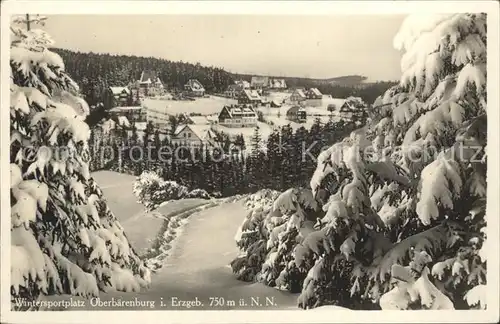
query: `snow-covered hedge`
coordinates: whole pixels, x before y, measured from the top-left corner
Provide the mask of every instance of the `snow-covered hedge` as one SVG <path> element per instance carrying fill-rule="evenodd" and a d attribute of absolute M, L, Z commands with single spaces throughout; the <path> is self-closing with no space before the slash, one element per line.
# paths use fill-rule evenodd
<path fill-rule="evenodd" d="M 209 199 L 211 198 L 210 194 L 205 190 L 201 189 L 195 189 L 187 193 L 185 197 L 188 198 L 194 198 Z"/>
<path fill-rule="evenodd" d="M 136 180 L 133 185 L 133 191 L 139 202 L 145 206 L 148 211 L 156 208 L 162 203 L 172 200 L 176 200 L 186 198 L 193 198 L 210 199 L 215 196 L 209 194 L 206 190 L 200 189 L 196 189 L 189 191 L 187 187 L 179 184 L 174 181 L 165 181 L 156 173 L 152 171 L 144 171 Z"/>
<path fill-rule="evenodd" d="M 174 181 L 164 181 L 159 175 L 154 172 L 149 171 L 145 171 L 137 178 L 133 185 L 133 191 L 140 203 L 144 204 L 147 210 L 155 209 L 160 204 L 167 201 L 180 199 L 186 197 L 189 192 L 187 187 L 180 185 Z"/>

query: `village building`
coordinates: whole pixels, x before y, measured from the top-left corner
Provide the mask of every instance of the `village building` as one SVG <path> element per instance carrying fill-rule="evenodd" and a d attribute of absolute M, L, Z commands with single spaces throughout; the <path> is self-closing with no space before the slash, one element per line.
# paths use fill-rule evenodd
<path fill-rule="evenodd" d="M 242 90 L 241 89 L 237 84 L 230 84 L 227 89 L 224 93 L 225 96 L 229 98 L 237 98 L 239 97 Z"/>
<path fill-rule="evenodd" d="M 235 82 L 235 83 L 239 88 L 243 90 L 244 89 L 250 89 L 251 87 L 250 83 L 248 81 L 242 80 L 238 80 L 236 81 Z"/>
<path fill-rule="evenodd" d="M 250 104 L 254 106 L 255 107 L 259 106 L 262 102 L 262 98 L 261 97 L 256 90 L 250 90 L 246 89 L 248 90 L 243 90 L 240 94 L 238 98 L 238 104 Z"/>
<path fill-rule="evenodd" d="M 157 75 L 157 74 L 151 71 L 146 70 L 141 73 L 140 79 L 137 82 L 139 94 L 141 96 L 149 97 L 162 95 L 165 91 L 163 83 Z"/>
<path fill-rule="evenodd" d="M 366 107 L 361 98 L 350 97 L 346 99 L 340 98 L 333 98 L 330 96 L 323 96 L 323 105 L 319 108 L 325 109 L 330 112 L 334 115 L 346 119 L 351 119 L 355 116 L 361 116 L 366 113 Z"/>
<path fill-rule="evenodd" d="M 286 119 L 297 123 L 302 123 L 306 122 L 307 118 L 306 108 L 299 106 L 294 106 L 290 108 L 289 108 L 286 113 Z"/>
<path fill-rule="evenodd" d="M 267 89 L 269 86 L 269 77 L 263 76 L 253 76 L 251 79 L 250 85 L 251 89 L 256 90 L 260 90 Z"/>
<path fill-rule="evenodd" d="M 306 93 L 307 98 L 304 103 L 305 106 L 314 107 L 320 107 L 322 104 L 323 94 L 316 88 L 310 88 Z"/>
<path fill-rule="evenodd" d="M 236 106 L 225 106 L 221 111 L 218 117 L 218 121 L 220 125 L 228 127 L 254 127 L 257 125 L 258 117 L 256 111 L 249 105 L 240 105 Z"/>
<path fill-rule="evenodd" d="M 273 108 L 278 108 L 282 106 L 282 104 L 279 100 L 275 99 L 271 101 L 270 102 L 270 107 Z"/>
<path fill-rule="evenodd" d="M 233 98 L 238 98 L 243 91 L 245 90 L 249 90 L 250 88 L 250 84 L 248 81 L 238 80 L 234 82 L 234 84 L 229 85 L 227 89 L 224 94 L 226 97 Z"/>
<path fill-rule="evenodd" d="M 203 85 L 198 80 L 194 79 L 190 79 L 184 86 L 184 90 L 188 96 L 197 97 L 203 97 L 205 94 L 205 89 Z"/>
<path fill-rule="evenodd" d="M 216 136 L 215 132 L 211 129 L 209 125 L 184 124 L 177 127 L 171 139 L 171 143 L 174 145 L 189 148 L 213 147 L 216 146 Z"/>
<path fill-rule="evenodd" d="M 295 89 L 292 93 L 290 97 L 289 96 L 289 101 L 294 104 L 300 105 L 304 104 L 307 99 L 307 97 L 305 91 L 302 89 Z"/>
<path fill-rule="evenodd" d="M 316 88 L 310 88 L 307 92 L 307 98 L 310 99 L 322 99 L 322 93 Z"/>
<path fill-rule="evenodd" d="M 131 90 L 127 87 L 110 87 L 109 89 L 110 99 L 109 106 L 112 107 L 123 106 L 127 106 L 131 103 L 132 99 L 132 94 Z"/>
<path fill-rule="evenodd" d="M 271 89 L 278 90 L 282 90 L 287 89 L 287 85 L 285 79 L 269 79 L 269 88 Z"/>
<path fill-rule="evenodd" d="M 345 99 L 344 103 L 343 103 L 338 112 L 338 115 L 345 118 L 349 118 L 352 119 L 356 117 L 360 117 L 366 114 L 367 114 L 365 105 L 364 104 L 361 98 L 355 97 L 350 97 L 346 99 Z"/>
<path fill-rule="evenodd" d="M 147 120 L 147 111 L 141 106 L 122 106 L 118 107 L 115 107 L 109 110 L 110 116 L 112 117 L 116 117 L 117 120 L 119 118 L 118 117 L 122 116 L 126 117 L 128 121 L 132 123 L 139 122 L 143 122 Z"/>

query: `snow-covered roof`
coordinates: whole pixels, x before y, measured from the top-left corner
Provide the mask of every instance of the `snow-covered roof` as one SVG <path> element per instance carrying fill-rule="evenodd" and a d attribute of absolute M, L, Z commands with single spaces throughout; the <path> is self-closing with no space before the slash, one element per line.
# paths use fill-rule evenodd
<path fill-rule="evenodd" d="M 238 116 L 244 113 L 251 113 L 255 115 L 256 117 L 256 113 L 255 110 L 251 107 L 241 106 L 237 106 L 229 107 L 231 106 L 226 106 L 222 109 L 226 109 L 228 112 L 231 118 Z"/>
<path fill-rule="evenodd" d="M 198 80 L 194 79 L 190 79 L 186 84 L 185 87 L 189 87 L 191 90 L 195 91 L 204 91 L 205 89 L 203 85 Z"/>
<path fill-rule="evenodd" d="M 271 101 L 274 105 L 279 106 L 281 106 L 282 102 L 276 99 L 275 99 Z"/>
<path fill-rule="evenodd" d="M 175 131 L 174 136 L 178 136 L 185 128 L 189 128 L 200 140 L 206 140 L 210 139 L 215 138 L 215 134 L 212 130 L 209 125 L 208 125 L 183 124 L 185 125 L 178 126 Z"/>
<path fill-rule="evenodd" d="M 146 70 L 141 73 L 141 78 L 140 76 L 139 82 L 145 84 L 150 84 L 154 82 L 159 83 L 157 82 L 161 83 L 161 81 L 158 76 L 154 72 L 147 70 Z"/>
<path fill-rule="evenodd" d="M 118 106 L 120 107 L 115 107 L 110 109 L 109 111 L 112 112 L 128 111 L 141 110 L 144 108 L 141 106 Z"/>
<path fill-rule="evenodd" d="M 183 130 L 186 125 L 187 124 L 185 124 L 177 126 L 174 132 L 174 136 L 176 136 Z"/>
<path fill-rule="evenodd" d="M 129 88 L 127 87 L 113 87 L 114 86 L 110 87 L 111 92 L 112 90 L 113 95 L 118 95 L 124 92 L 124 91 L 128 94 L 130 94 L 131 93 Z"/>
<path fill-rule="evenodd" d="M 303 90 L 301 89 L 296 89 L 295 92 L 296 93 L 301 97 L 306 98 L 306 96 Z"/>
<path fill-rule="evenodd" d="M 244 90 L 245 95 L 250 99 L 253 100 L 261 100 L 261 98 L 257 91 L 253 90 Z"/>
<path fill-rule="evenodd" d="M 311 88 L 310 90 L 313 94 L 318 96 L 322 96 L 322 93 L 316 88 Z"/>

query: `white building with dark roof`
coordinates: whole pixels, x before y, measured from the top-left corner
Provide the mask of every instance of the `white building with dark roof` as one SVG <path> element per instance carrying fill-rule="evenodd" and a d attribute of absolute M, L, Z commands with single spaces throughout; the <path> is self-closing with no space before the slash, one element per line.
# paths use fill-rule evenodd
<path fill-rule="evenodd" d="M 189 95 L 197 97 L 203 97 L 205 93 L 205 89 L 202 83 L 195 79 L 191 79 L 184 85 L 184 89 L 187 93 Z"/>
<path fill-rule="evenodd" d="M 153 96 L 162 95 L 165 89 L 163 83 L 155 72 L 146 70 L 142 72 L 140 78 L 137 83 L 139 87 L 139 93 L 143 96 Z"/>
<path fill-rule="evenodd" d="M 218 117 L 218 121 L 220 125 L 228 127 L 254 127 L 257 125 L 258 117 L 257 113 L 251 106 L 247 105 L 239 105 L 237 106 L 225 106 L 221 111 Z"/>
<path fill-rule="evenodd" d="M 216 136 L 215 132 L 211 129 L 210 125 L 203 125 L 185 124 L 177 127 L 171 139 L 172 144 L 175 145 L 182 146 L 190 148 L 213 147 L 217 145 Z"/>
<path fill-rule="evenodd" d="M 258 92 L 255 90 L 250 90 L 246 89 L 241 92 L 238 98 L 238 104 L 250 104 L 256 106 L 260 105 L 262 103 L 262 99 Z"/>
<path fill-rule="evenodd" d="M 119 106 L 126 106 L 130 103 L 132 98 L 132 94 L 131 90 L 127 87 L 119 86 L 111 86 L 110 88 L 109 86 L 109 91 L 106 95 L 112 94 L 111 95 L 111 100 L 109 103 L 112 107 Z"/>
<path fill-rule="evenodd" d="M 289 96 L 289 101 L 294 104 L 299 104 L 307 99 L 307 96 L 304 90 L 305 89 L 295 89 L 292 93 L 290 97 Z"/>
<path fill-rule="evenodd" d="M 308 97 L 308 99 L 322 99 L 322 93 L 316 88 L 310 88 L 307 93 Z"/>
<path fill-rule="evenodd" d="M 287 85 L 285 79 L 269 79 L 269 88 L 279 90 L 287 89 Z"/>

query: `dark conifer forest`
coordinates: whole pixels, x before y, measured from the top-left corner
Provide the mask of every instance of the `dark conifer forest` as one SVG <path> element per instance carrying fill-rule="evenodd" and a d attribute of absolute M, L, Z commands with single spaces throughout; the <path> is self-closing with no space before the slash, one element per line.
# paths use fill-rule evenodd
<path fill-rule="evenodd" d="M 203 84 L 207 92 L 213 94 L 224 92 L 229 85 L 240 79 L 251 81 L 251 75 L 235 74 L 229 72 L 220 67 L 204 66 L 199 63 L 174 62 L 169 60 L 151 57 L 141 57 L 129 55 L 118 55 L 77 52 L 65 49 L 55 48 L 50 49 L 60 55 L 65 63 L 66 70 L 78 84 L 85 99 L 91 106 L 103 101 L 104 93 L 109 86 L 125 86 L 139 79 L 142 71 L 147 70 L 154 71 L 169 90 L 181 89 L 189 79 L 197 79 Z M 284 77 L 289 87 L 302 87 L 307 88 L 316 87 L 324 94 L 328 94 L 338 98 L 346 98 L 350 96 L 362 97 L 363 101 L 370 104 L 396 82 L 390 81 L 384 81 L 373 83 L 361 83 L 364 79 L 359 77 L 360 84 L 351 81 L 342 83 L 345 78 L 340 77 L 335 78 L 336 82 L 330 80 L 312 79 L 292 77 Z"/>

